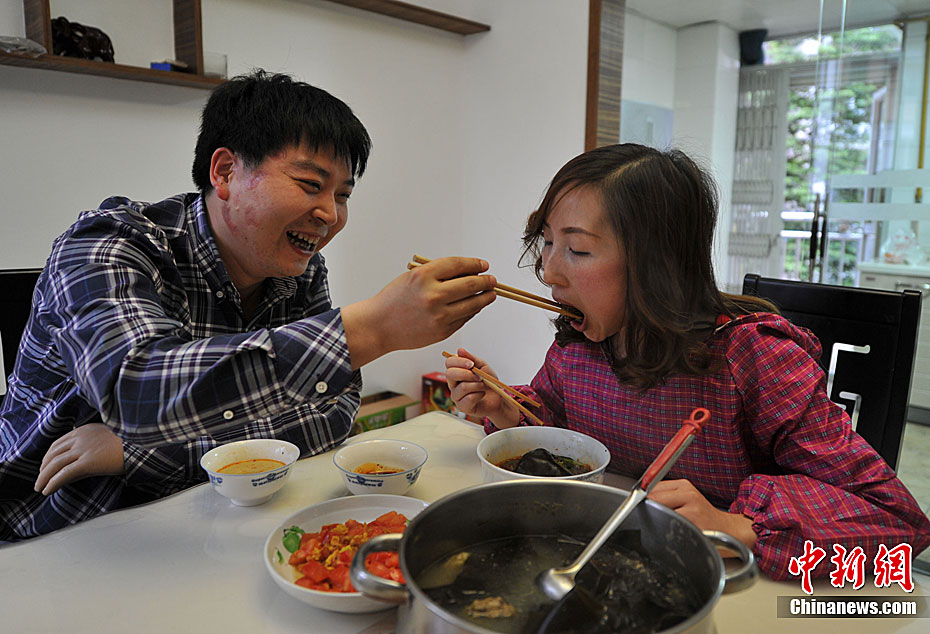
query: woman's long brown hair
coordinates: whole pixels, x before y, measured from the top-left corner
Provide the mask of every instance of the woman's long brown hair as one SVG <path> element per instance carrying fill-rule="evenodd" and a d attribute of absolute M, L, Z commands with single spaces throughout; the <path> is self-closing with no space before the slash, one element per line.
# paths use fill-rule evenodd
<path fill-rule="evenodd" d="M 520 262 L 531 261 L 538 278 L 543 282 L 542 233 L 549 215 L 561 196 L 579 186 L 592 187 L 600 194 L 609 224 L 626 253 L 627 279 L 626 314 L 620 332 L 602 344 L 612 368 L 620 381 L 648 388 L 659 383 L 671 373 L 706 374 L 713 371 L 705 342 L 715 327 L 714 318 L 721 314 L 733 317 L 754 312 L 778 312 L 772 304 L 760 298 L 728 294 L 718 290 L 712 263 L 712 247 L 718 211 L 718 191 L 712 178 L 685 154 L 677 150 L 662 151 L 638 144 L 621 144 L 597 148 L 571 159 L 553 178 L 538 210 L 529 217 L 523 237 L 524 249 Z M 572 328 L 567 317 L 556 318 L 556 341 L 561 346 L 573 341 L 586 341 L 585 336 Z"/>

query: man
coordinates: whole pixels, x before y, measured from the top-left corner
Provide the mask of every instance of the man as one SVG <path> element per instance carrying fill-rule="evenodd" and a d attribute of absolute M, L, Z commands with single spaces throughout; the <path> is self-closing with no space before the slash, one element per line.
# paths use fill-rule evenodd
<path fill-rule="evenodd" d="M 346 225 L 349 195 L 365 169 L 370 147 L 369 134 L 347 106 L 326 92 L 283 76 L 257 71 L 217 86 L 204 108 L 192 173 L 200 192 L 180 195 L 151 205 L 113 197 L 85 214 L 55 242 L 36 289 L 32 310 L 0 416 L 0 542 L 37 536 L 110 510 L 161 497 L 203 480 L 198 459 L 216 444 L 245 438 L 276 437 L 296 443 L 305 455 L 326 451 L 346 438 L 359 404 L 360 367 L 390 351 L 420 347 L 445 339 L 495 298 L 486 262 L 470 258 L 444 258 L 401 275 L 373 297 L 340 309 L 331 307 L 324 261 L 319 252 Z"/>

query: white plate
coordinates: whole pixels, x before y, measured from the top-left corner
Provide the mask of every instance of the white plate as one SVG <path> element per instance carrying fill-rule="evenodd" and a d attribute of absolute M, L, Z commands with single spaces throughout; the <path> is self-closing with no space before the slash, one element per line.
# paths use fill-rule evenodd
<path fill-rule="evenodd" d="M 421 500 L 404 496 L 375 494 L 337 498 L 311 506 L 295 513 L 282 522 L 267 538 L 263 555 L 266 567 L 274 581 L 288 594 L 315 607 L 331 611 L 347 613 L 367 613 L 390 609 L 397 605 L 366 597 L 360 593 L 343 593 L 315 591 L 297 585 L 293 582 L 300 576 L 294 567 L 288 564 L 290 554 L 282 544 L 285 529 L 295 525 L 307 532 L 315 532 L 325 524 L 344 523 L 350 518 L 360 522 L 370 522 L 386 512 L 395 511 L 410 519 L 425 508 L 428 504 Z"/>

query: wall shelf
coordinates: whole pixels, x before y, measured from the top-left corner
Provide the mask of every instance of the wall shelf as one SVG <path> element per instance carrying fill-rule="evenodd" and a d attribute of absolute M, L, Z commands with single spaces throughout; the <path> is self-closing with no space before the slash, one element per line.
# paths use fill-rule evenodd
<path fill-rule="evenodd" d="M 488 25 L 430 9 L 395 0 L 327 0 L 331 2 L 380 14 L 402 20 L 432 27 L 462 35 L 468 35 L 488 31 L 492 28 Z"/>
<path fill-rule="evenodd" d="M 173 0 L 173 10 L 175 58 L 186 63 L 193 72 L 162 71 L 148 68 L 61 56 L 50 53 L 36 57 L 0 52 L 0 64 L 108 77 L 205 89 L 210 89 L 223 82 L 223 78 L 203 76 L 201 0 Z M 44 46 L 47 51 L 53 51 L 49 0 L 24 0 L 25 33 L 28 38 Z"/>
<path fill-rule="evenodd" d="M 222 82 L 222 79 L 189 73 L 157 70 L 125 65 L 51 55 L 44 55 L 37 57 L 31 57 L 0 52 L 0 64 L 7 65 L 101 76 L 198 88 L 211 89 Z"/>
<path fill-rule="evenodd" d="M 204 76 L 203 71 L 201 0 L 173 0 L 175 58 L 186 63 L 193 72 L 164 71 L 147 68 L 60 56 L 50 53 L 37 57 L 0 52 L 0 64 L 14 66 L 92 75 L 205 89 L 210 89 L 223 82 L 222 78 Z M 327 0 L 331 2 L 462 35 L 490 31 L 489 25 L 396 0 Z M 53 50 L 50 0 L 23 0 L 26 37 L 44 46 L 48 52 Z"/>

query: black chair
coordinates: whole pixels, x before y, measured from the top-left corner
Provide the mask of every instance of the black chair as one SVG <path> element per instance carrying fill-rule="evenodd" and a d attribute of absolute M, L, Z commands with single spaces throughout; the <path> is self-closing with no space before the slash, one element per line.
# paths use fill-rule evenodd
<path fill-rule="evenodd" d="M 0 270 L 0 404 L 7 390 L 6 380 L 13 370 L 21 337 L 29 317 L 34 289 L 40 273 L 41 269 L 12 269 L 10 270 Z"/>
<path fill-rule="evenodd" d="M 920 312 L 921 294 L 913 289 L 899 292 L 827 285 L 759 277 L 755 274 L 746 274 L 742 293 L 766 298 L 773 302 L 788 320 L 813 332 L 823 345 L 823 355 L 819 363 L 827 373 L 827 396 L 850 412 L 853 427 L 896 470 L 906 421 Z"/>

